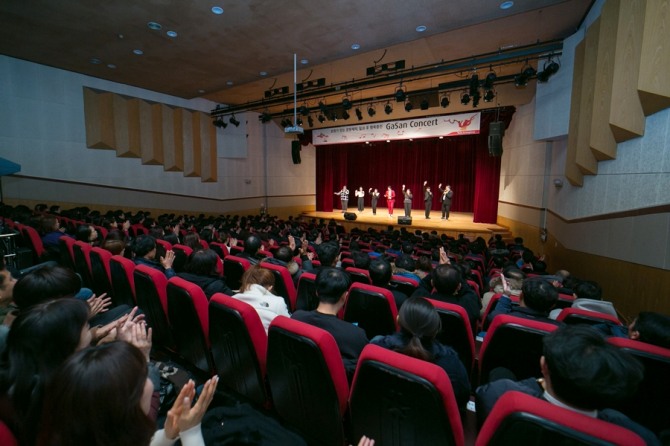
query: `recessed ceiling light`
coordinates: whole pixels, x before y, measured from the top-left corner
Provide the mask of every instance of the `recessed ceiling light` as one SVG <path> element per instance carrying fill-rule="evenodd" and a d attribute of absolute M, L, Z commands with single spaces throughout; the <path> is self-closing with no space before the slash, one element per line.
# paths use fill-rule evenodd
<path fill-rule="evenodd" d="M 233 81 L 230 80 L 225 83 L 229 86 L 232 86 L 233 85 Z"/>
<path fill-rule="evenodd" d="M 510 1 L 512 0 L 508 1 L 505 1 L 500 4 L 500 9 L 506 10 L 512 8 L 514 4 L 514 1 Z"/>
<path fill-rule="evenodd" d="M 211 8 L 211 10 L 214 14 L 219 15 L 223 14 L 224 11 L 222 7 L 216 6 L 215 6 Z"/>
<path fill-rule="evenodd" d="M 427 27 L 424 25 L 420 25 L 416 27 L 416 31 L 419 32 L 423 32 L 427 30 Z"/>
<path fill-rule="evenodd" d="M 166 32 L 167 36 L 174 38 L 178 36 L 178 33 L 174 31 L 171 30 Z"/>
<path fill-rule="evenodd" d="M 258 74 L 260 74 L 260 76 L 267 76 L 268 73 L 266 71 L 262 71 Z"/>
<path fill-rule="evenodd" d="M 134 54 L 138 55 L 142 55 L 145 53 L 140 49 L 134 49 L 133 52 Z"/>
<path fill-rule="evenodd" d="M 159 23 L 151 21 L 152 22 L 148 22 L 147 25 L 151 30 L 160 30 L 162 29 L 162 25 L 159 24 Z"/>
<path fill-rule="evenodd" d="M 439 136 L 439 139 L 444 139 L 444 136 Z"/>
<path fill-rule="evenodd" d="M 351 49 L 353 50 L 357 50 L 361 48 L 360 44 L 356 43 L 355 43 L 351 45 Z"/>
<path fill-rule="evenodd" d="M 118 67 L 114 64 L 108 64 L 107 67 L 111 69 L 115 69 Z"/>
<path fill-rule="evenodd" d="M 119 39 L 124 39 L 124 35 L 119 33 L 117 36 Z"/>
<path fill-rule="evenodd" d="M 92 64 L 100 64 L 103 62 L 100 59 L 96 58 L 92 58 L 88 61 Z"/>
<path fill-rule="evenodd" d="M 301 59 L 300 63 L 304 65 L 308 64 L 309 62 L 309 60 L 307 59 Z"/>
<path fill-rule="evenodd" d="M 204 89 L 200 89 L 199 88 L 198 93 L 201 94 L 205 93 L 205 90 Z"/>

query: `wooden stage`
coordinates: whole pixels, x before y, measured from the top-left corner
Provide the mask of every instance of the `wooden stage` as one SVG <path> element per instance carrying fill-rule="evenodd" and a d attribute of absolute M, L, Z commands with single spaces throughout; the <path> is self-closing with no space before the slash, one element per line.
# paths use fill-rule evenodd
<path fill-rule="evenodd" d="M 355 213 L 358 218 L 354 221 L 346 220 L 343 213 L 338 209 L 331 212 L 303 212 L 302 217 L 328 220 L 333 219 L 344 226 L 348 233 L 355 227 L 364 230 L 371 228 L 381 231 L 386 230 L 390 224 L 395 229 L 405 228 L 411 232 L 418 230 L 429 232 L 435 230 L 439 234 L 443 233 L 452 237 L 457 237 L 460 233 L 472 240 L 480 236 L 487 240 L 494 234 L 502 234 L 504 238 L 511 236 L 508 228 L 492 223 L 474 223 L 472 213 L 451 212 L 448 220 L 441 220 L 441 210 L 432 211 L 429 219 L 425 219 L 425 211 L 417 209 L 412 211 L 412 225 L 398 225 L 398 216 L 404 216 L 403 209 L 395 209 L 393 217 L 389 217 L 386 207 L 378 207 L 376 216 L 372 214 L 372 208 L 366 207 L 363 212 L 359 213 L 356 208 L 349 208 L 348 212 Z"/>

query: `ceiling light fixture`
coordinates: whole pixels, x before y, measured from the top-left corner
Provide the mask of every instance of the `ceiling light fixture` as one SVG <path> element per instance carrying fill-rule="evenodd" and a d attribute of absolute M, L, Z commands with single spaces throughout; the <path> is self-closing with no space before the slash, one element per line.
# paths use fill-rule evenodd
<path fill-rule="evenodd" d="M 235 115 L 234 114 L 230 117 L 229 122 L 237 127 L 239 127 L 240 123 L 235 117 Z"/>
<path fill-rule="evenodd" d="M 314 125 L 314 121 L 311 115 L 309 115 L 307 119 L 308 119 L 308 121 L 309 127 L 313 127 Z"/>
<path fill-rule="evenodd" d="M 266 76 L 268 75 L 267 71 L 260 71 L 259 74 L 261 76 Z"/>
<path fill-rule="evenodd" d="M 350 117 L 350 115 L 348 111 L 346 110 L 344 110 L 342 114 L 342 117 L 344 120 L 348 120 Z"/>
<path fill-rule="evenodd" d="M 134 49 L 133 52 L 136 55 L 142 55 L 145 53 L 140 49 Z"/>
<path fill-rule="evenodd" d="M 440 104 L 442 108 L 447 108 L 450 104 L 450 99 L 448 94 L 446 94 L 441 97 Z"/>
<path fill-rule="evenodd" d="M 270 114 L 266 111 L 259 115 L 259 121 L 262 123 L 266 123 L 272 120 L 272 115 Z"/>
<path fill-rule="evenodd" d="M 405 107 L 404 107 L 407 112 L 409 112 L 413 109 L 413 105 L 411 101 L 408 99 L 405 104 Z"/>
<path fill-rule="evenodd" d="M 351 101 L 348 96 L 345 96 L 342 101 L 342 106 L 344 110 L 349 110 L 352 108 L 352 104 Z"/>
<path fill-rule="evenodd" d="M 100 64 L 103 62 L 100 59 L 96 58 L 92 58 L 88 61 L 92 64 Z"/>
<path fill-rule="evenodd" d="M 371 103 L 367 110 L 368 116 L 372 117 L 376 114 L 376 110 L 372 104 Z"/>
<path fill-rule="evenodd" d="M 161 30 L 163 26 L 156 22 L 151 21 L 147 23 L 147 26 L 152 30 Z"/>
<path fill-rule="evenodd" d="M 363 120 L 363 115 L 361 110 L 359 109 L 361 108 L 356 108 L 355 111 L 357 118 L 359 121 Z"/>
<path fill-rule="evenodd" d="M 483 98 L 485 102 L 492 102 L 495 97 L 495 94 L 493 90 L 491 89 L 487 90 L 486 91 Z"/>
<path fill-rule="evenodd" d="M 393 108 L 390 102 L 387 102 L 384 108 L 385 113 L 388 115 L 389 115 L 393 112 Z"/>
<path fill-rule="evenodd" d="M 226 124 L 221 116 L 218 117 L 218 118 L 213 121 L 213 125 L 218 128 L 226 128 L 227 126 L 227 124 Z"/>
<path fill-rule="evenodd" d="M 299 109 L 300 114 L 304 116 L 308 116 L 309 114 L 309 109 L 306 105 L 302 105 Z"/>
<path fill-rule="evenodd" d="M 425 32 L 427 29 L 428 28 L 424 25 L 420 25 L 416 27 L 416 31 L 420 33 L 423 32 Z"/>
<path fill-rule="evenodd" d="M 514 5 L 514 1 L 504 1 L 499 5 L 500 9 L 505 10 L 512 8 Z"/>
<path fill-rule="evenodd" d="M 319 114 L 317 118 L 320 123 L 323 123 L 326 119 L 324 115 L 323 114 Z"/>
<path fill-rule="evenodd" d="M 170 30 L 171 31 L 167 31 L 166 33 L 168 37 L 175 38 L 178 36 L 178 33 L 174 31 Z"/>
<path fill-rule="evenodd" d="M 547 82 L 549 78 L 558 72 L 560 68 L 559 63 L 553 60 L 553 56 L 550 56 L 548 60 L 545 63 L 542 71 L 537 73 L 537 78 L 538 82 Z"/>
<path fill-rule="evenodd" d="M 223 8 L 218 6 L 215 6 L 211 8 L 212 13 L 217 14 L 215 15 L 220 15 L 224 13 L 224 9 Z"/>
<path fill-rule="evenodd" d="M 466 105 L 469 104 L 471 98 L 469 94 L 467 92 L 463 92 L 461 96 L 461 103 L 462 105 Z"/>
<path fill-rule="evenodd" d="M 406 93 L 405 89 L 406 88 L 401 85 L 396 89 L 395 94 L 396 103 L 397 102 L 404 102 L 406 97 Z"/>
<path fill-rule="evenodd" d="M 496 81 L 497 77 L 496 73 L 493 70 L 490 66 L 490 70 L 485 79 L 483 83 L 484 90 L 485 89 L 490 90 L 493 86 L 494 82 Z"/>
<path fill-rule="evenodd" d="M 430 104 L 427 98 L 423 98 L 421 102 L 420 103 L 420 109 L 423 110 L 428 110 Z"/>
<path fill-rule="evenodd" d="M 361 47 L 361 45 L 357 43 L 355 43 L 351 45 L 351 49 L 354 50 L 359 50 Z"/>
<path fill-rule="evenodd" d="M 302 60 L 300 61 L 302 65 L 305 65 L 309 63 L 309 60 L 305 58 L 304 59 L 300 59 Z"/>

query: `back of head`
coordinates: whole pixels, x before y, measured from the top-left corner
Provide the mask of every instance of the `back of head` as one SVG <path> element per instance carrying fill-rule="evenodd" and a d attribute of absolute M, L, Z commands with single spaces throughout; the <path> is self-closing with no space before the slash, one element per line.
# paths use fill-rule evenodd
<path fill-rule="evenodd" d="M 462 279 L 461 273 L 455 268 L 449 265 L 442 264 L 433 270 L 432 277 L 433 286 L 439 293 L 447 295 L 452 295 L 457 291 Z"/>
<path fill-rule="evenodd" d="M 558 301 L 558 292 L 552 284 L 541 278 L 529 278 L 524 281 L 521 289 L 522 291 L 522 299 L 526 307 L 539 312 L 548 314 L 551 309 L 555 306 Z"/>
<path fill-rule="evenodd" d="M 41 233 L 46 234 L 57 230 L 58 226 L 58 221 L 57 217 L 48 215 L 41 218 Z"/>
<path fill-rule="evenodd" d="M 339 269 L 330 267 L 326 267 L 321 269 L 318 273 L 315 280 L 316 292 L 319 301 L 325 303 L 334 304 L 338 302 L 342 296 L 349 288 L 351 284 L 351 279 L 347 273 Z"/>
<path fill-rule="evenodd" d="M 188 261 L 185 266 L 185 271 L 189 273 L 204 276 L 216 274 L 216 271 L 218 255 L 212 249 L 200 249 L 202 250 L 195 251 L 191 254 Z"/>
<path fill-rule="evenodd" d="M 108 251 L 114 255 L 122 255 L 125 249 L 126 245 L 125 241 L 117 239 L 111 238 L 106 238 L 102 245 L 102 248 Z M 114 231 L 117 233 L 119 231 Z"/>
<path fill-rule="evenodd" d="M 76 240 L 85 242 L 89 242 L 91 237 L 92 230 L 90 226 L 88 225 L 80 225 L 77 229 L 75 236 Z"/>
<path fill-rule="evenodd" d="M 410 242 L 406 241 L 402 243 L 402 253 L 409 256 L 410 255 L 412 255 L 414 251 L 414 245 Z"/>
<path fill-rule="evenodd" d="M 250 235 L 245 239 L 244 246 L 244 251 L 245 253 L 253 256 L 257 254 L 262 244 L 260 238 L 254 235 Z"/>
<path fill-rule="evenodd" d="M 286 263 L 290 262 L 293 258 L 293 253 L 289 247 L 287 246 L 282 246 L 278 248 L 274 254 L 274 258 L 278 260 L 282 261 Z"/>
<path fill-rule="evenodd" d="M 431 360 L 433 355 L 425 348 L 431 344 L 441 329 L 441 320 L 433 304 L 424 298 L 414 297 L 404 302 L 400 309 L 398 320 L 401 332 L 409 339 L 408 343 L 400 352 L 410 356 L 425 360 Z"/>
<path fill-rule="evenodd" d="M 155 239 L 151 236 L 147 235 L 140 235 L 134 240 L 131 248 L 136 257 L 144 257 L 156 248 L 156 243 Z"/>
<path fill-rule="evenodd" d="M 395 267 L 411 272 L 415 271 L 416 267 L 416 263 L 414 259 L 409 255 L 402 254 L 395 261 Z"/>
<path fill-rule="evenodd" d="M 373 285 L 383 287 L 389 284 L 389 282 L 392 276 L 392 270 L 391 265 L 387 262 L 380 259 L 376 259 L 371 262 L 369 268 L 370 279 L 371 279 Z"/>
<path fill-rule="evenodd" d="M 269 270 L 258 265 L 254 265 L 245 272 L 242 277 L 240 290 L 244 292 L 248 291 L 252 285 L 256 284 L 268 289 L 275 285 L 275 278 L 273 273 Z"/>
<path fill-rule="evenodd" d="M 13 294 L 13 299 L 17 306 L 22 310 L 26 309 L 32 306 L 45 301 L 58 298 L 74 296 L 81 288 L 81 279 L 70 269 L 64 267 L 51 265 L 46 265 L 31 272 L 17 281 L 14 287 Z"/>
<path fill-rule="evenodd" d="M 577 296 L 577 298 L 586 298 L 596 300 L 602 300 L 602 289 L 596 282 L 592 281 L 583 281 L 579 282 L 573 291 Z"/>
<path fill-rule="evenodd" d="M 424 255 L 419 257 L 416 263 L 416 268 L 420 271 L 427 272 L 431 272 L 433 268 L 432 262 L 430 258 Z"/>
<path fill-rule="evenodd" d="M 351 253 L 354 261 L 354 266 L 357 268 L 368 269 L 370 265 L 370 258 L 367 252 L 358 251 L 354 251 Z"/>
<path fill-rule="evenodd" d="M 316 249 L 319 260 L 323 266 L 335 266 L 339 252 L 339 247 L 336 243 L 332 242 L 326 242 L 318 245 Z"/>
<path fill-rule="evenodd" d="M 637 360 L 617 347 L 606 342 L 602 335 L 589 325 L 564 325 L 545 337 L 543 353 L 552 388 L 557 398 L 570 406 L 585 410 L 601 409 L 614 406 L 618 402 L 632 396 L 643 377 L 643 367 Z"/>
<path fill-rule="evenodd" d="M 79 444 L 105 444 L 148 445 L 155 430 L 155 426 L 142 407 L 142 398 L 147 379 L 147 365 L 143 354 L 135 347 L 126 342 L 116 341 L 80 351 L 67 360 L 56 374 L 46 391 L 42 422 L 37 445 L 61 446 Z"/>
<path fill-rule="evenodd" d="M 203 249 L 203 247 L 200 242 L 200 238 L 198 234 L 193 232 L 190 232 L 184 236 L 183 243 L 184 245 L 189 247 L 193 250 L 195 251 Z"/>
<path fill-rule="evenodd" d="M 637 340 L 650 344 L 665 348 L 670 350 L 670 317 L 659 313 L 651 312 L 640 312 L 632 325 L 631 329 L 639 333 Z"/>

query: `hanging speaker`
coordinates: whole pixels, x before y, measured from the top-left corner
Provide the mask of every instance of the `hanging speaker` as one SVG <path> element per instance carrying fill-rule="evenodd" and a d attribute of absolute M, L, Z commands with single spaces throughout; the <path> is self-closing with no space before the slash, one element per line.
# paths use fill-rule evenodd
<path fill-rule="evenodd" d="M 503 152 L 502 143 L 503 136 L 504 132 L 504 123 L 501 121 L 494 121 L 489 124 L 489 128 L 488 147 L 490 156 L 501 156 Z"/>
<path fill-rule="evenodd" d="M 301 147 L 300 141 L 296 140 L 295 139 L 292 143 L 291 147 L 292 159 L 294 164 L 301 164 L 301 159 L 300 155 Z"/>

